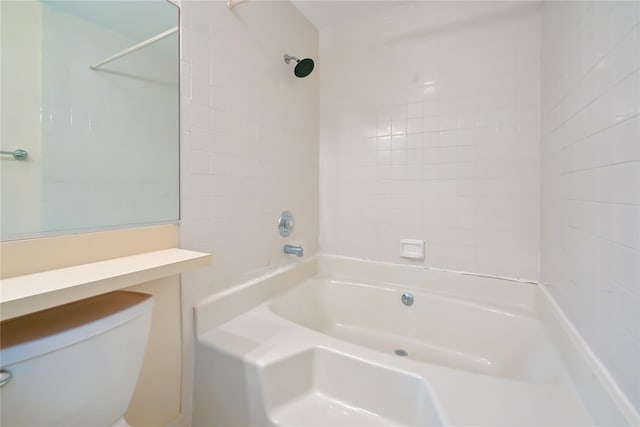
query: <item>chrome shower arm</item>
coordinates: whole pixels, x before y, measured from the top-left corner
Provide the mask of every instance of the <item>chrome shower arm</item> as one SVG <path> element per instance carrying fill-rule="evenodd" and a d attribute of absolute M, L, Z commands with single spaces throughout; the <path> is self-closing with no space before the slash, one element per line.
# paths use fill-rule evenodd
<path fill-rule="evenodd" d="M 284 59 L 285 63 L 289 64 L 291 60 L 295 60 L 297 62 L 301 61 L 297 57 L 289 55 L 285 53 L 284 55 Z"/>

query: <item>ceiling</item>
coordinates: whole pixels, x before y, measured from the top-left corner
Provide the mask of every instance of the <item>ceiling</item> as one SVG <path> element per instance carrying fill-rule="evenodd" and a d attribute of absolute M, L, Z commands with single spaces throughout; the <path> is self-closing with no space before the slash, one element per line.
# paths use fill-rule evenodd
<path fill-rule="evenodd" d="M 365 17 L 377 15 L 383 15 L 394 8 L 405 5 L 412 1 L 397 0 L 379 1 L 373 0 L 369 1 L 355 0 L 291 0 L 295 7 L 319 30 L 343 24 L 350 21 L 361 19 Z"/>

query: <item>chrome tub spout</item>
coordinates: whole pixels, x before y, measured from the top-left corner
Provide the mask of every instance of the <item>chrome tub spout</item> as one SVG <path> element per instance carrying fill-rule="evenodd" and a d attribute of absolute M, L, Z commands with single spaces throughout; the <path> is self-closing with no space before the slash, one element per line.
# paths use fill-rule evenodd
<path fill-rule="evenodd" d="M 303 249 L 301 246 L 297 246 L 286 244 L 284 247 L 284 253 L 289 254 L 295 255 L 298 257 L 302 257 L 303 255 Z"/>

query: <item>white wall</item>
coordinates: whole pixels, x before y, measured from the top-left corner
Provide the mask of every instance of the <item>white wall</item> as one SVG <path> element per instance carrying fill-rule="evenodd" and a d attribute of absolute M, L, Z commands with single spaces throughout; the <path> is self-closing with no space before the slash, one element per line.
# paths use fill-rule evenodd
<path fill-rule="evenodd" d="M 181 126 L 181 247 L 213 253 L 212 267 L 183 275 L 183 310 L 185 353 L 190 364 L 193 339 L 192 320 L 194 304 L 204 297 L 298 260 L 281 252 L 285 243 L 302 244 L 306 255 L 313 255 L 318 249 L 318 72 L 300 80 L 293 75 L 293 65 L 284 64 L 283 55 L 287 53 L 302 57 L 318 58 L 318 33 L 289 2 L 249 1 L 230 10 L 224 1 L 182 1 Z M 281 238 L 277 229 L 277 219 L 284 209 L 292 210 L 296 219 L 295 231 L 288 239 Z M 183 416 L 188 417 L 190 413 L 191 380 L 192 366 L 185 366 L 186 377 L 183 382 Z"/>
<path fill-rule="evenodd" d="M 541 207 L 541 279 L 593 350 L 607 367 L 636 408 L 640 410 L 640 72 L 640 2 L 603 2 L 544 2 L 542 7 L 541 160 L 542 202 Z"/>
<path fill-rule="evenodd" d="M 284 64 L 283 53 L 318 58 L 317 32 L 289 2 L 250 2 L 229 10 L 224 2 L 182 2 L 183 24 L 182 59 L 182 176 L 181 237 L 183 245 L 212 253 L 215 260 L 211 270 L 199 272 L 200 295 L 207 295 L 295 260 L 281 252 L 285 242 L 301 243 L 309 255 L 317 251 L 318 171 L 317 72 L 302 80 L 294 77 L 292 65 Z M 283 239 L 277 232 L 277 219 L 284 209 L 292 210 L 296 219 L 296 227 L 290 239 Z"/>
<path fill-rule="evenodd" d="M 426 240 L 427 256 L 421 265 L 537 280 L 539 237 L 539 3 L 512 2 L 416 2 L 397 6 L 389 13 L 321 30 L 320 99 L 321 134 L 321 248 L 328 253 L 399 263 L 399 240 L 406 237 Z"/>

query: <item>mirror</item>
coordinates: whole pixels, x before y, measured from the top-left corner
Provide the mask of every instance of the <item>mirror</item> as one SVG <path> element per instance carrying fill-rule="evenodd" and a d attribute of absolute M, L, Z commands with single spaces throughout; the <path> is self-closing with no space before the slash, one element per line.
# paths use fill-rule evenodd
<path fill-rule="evenodd" d="M 124 1 L 53 1 L 0 1 L 1 82 L 0 169 L 0 228 L 2 240 L 93 231 L 133 226 L 178 222 L 179 215 L 179 8 L 166 0 Z"/>

